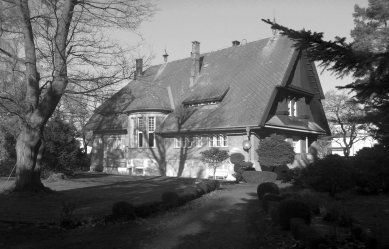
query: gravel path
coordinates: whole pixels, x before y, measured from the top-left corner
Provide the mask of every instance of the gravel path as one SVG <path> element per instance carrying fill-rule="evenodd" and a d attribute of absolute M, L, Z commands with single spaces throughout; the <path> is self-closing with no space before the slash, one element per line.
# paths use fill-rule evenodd
<path fill-rule="evenodd" d="M 161 226 L 157 235 L 149 239 L 148 243 L 143 245 L 141 249 L 170 249 L 221 248 L 225 249 L 254 248 L 282 248 L 285 243 L 290 245 L 292 242 L 288 234 L 283 233 L 273 226 L 259 207 L 256 195 L 256 186 L 252 185 L 241 184 L 241 185 L 228 186 L 207 196 L 208 200 L 203 201 L 197 206 L 195 205 L 192 209 L 174 217 L 168 216 L 160 221 L 165 226 Z"/>

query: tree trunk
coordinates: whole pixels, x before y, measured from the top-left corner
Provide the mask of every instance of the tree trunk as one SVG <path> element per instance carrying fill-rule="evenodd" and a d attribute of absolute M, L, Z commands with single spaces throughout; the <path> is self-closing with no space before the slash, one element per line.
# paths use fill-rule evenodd
<path fill-rule="evenodd" d="M 42 134 L 41 130 L 36 128 L 24 127 L 18 137 L 16 147 L 17 158 L 16 167 L 16 172 L 15 191 L 22 191 L 26 190 L 33 191 L 38 191 L 43 189 L 44 187 L 40 179 L 41 168 L 42 160 L 42 156 L 44 148 L 44 144 L 42 138 Z"/>

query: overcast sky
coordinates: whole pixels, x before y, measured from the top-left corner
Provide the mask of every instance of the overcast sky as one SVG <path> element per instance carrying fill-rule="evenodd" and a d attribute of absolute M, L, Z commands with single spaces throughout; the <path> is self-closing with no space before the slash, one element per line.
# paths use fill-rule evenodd
<path fill-rule="evenodd" d="M 336 36 L 348 37 L 350 42 L 350 30 L 354 27 L 352 15 L 355 4 L 366 7 L 368 0 L 158 0 L 152 0 L 156 5 L 158 10 L 152 19 L 142 24 L 139 30 L 145 42 L 142 48 L 143 53 L 152 53 L 155 57 L 151 64 L 159 64 L 163 62 L 162 55 L 166 47 L 170 61 L 187 57 L 190 55 L 192 41 L 196 40 L 201 43 L 200 48 L 201 52 L 209 52 L 231 46 L 231 41 L 245 39 L 249 42 L 272 36 L 269 25 L 261 21 L 262 18 L 271 20 L 275 16 L 277 22 L 282 25 L 299 30 L 303 28 L 323 32 L 326 39 L 332 39 Z M 338 79 L 326 72 L 320 75 L 324 92 L 334 89 L 336 85 L 343 85 L 350 82 L 350 78 Z M 134 36 L 127 33 L 115 33 L 121 41 L 130 42 L 134 40 Z"/>

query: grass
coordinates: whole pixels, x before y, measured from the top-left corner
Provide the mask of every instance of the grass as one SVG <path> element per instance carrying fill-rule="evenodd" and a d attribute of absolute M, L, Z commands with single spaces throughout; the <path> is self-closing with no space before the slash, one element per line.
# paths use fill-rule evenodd
<path fill-rule="evenodd" d="M 193 189 L 196 179 L 164 177 L 141 177 L 121 176 L 102 174 L 81 174 L 71 179 L 54 182 L 44 182 L 44 185 L 56 191 L 45 193 L 22 193 L 0 194 L 0 221 L 37 222 L 46 222 L 44 223 L 58 222 L 63 208 L 67 206 L 75 207 L 73 214 L 75 217 L 96 216 L 103 216 L 111 213 L 112 204 L 118 201 L 126 201 L 135 205 L 152 201 L 160 201 L 161 194 L 166 191 L 175 191 L 179 193 L 184 193 Z"/>

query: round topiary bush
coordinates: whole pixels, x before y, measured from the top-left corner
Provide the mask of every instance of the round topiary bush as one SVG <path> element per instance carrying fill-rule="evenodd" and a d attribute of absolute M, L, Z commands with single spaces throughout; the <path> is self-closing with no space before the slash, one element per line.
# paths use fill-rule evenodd
<path fill-rule="evenodd" d="M 263 196 L 267 193 L 270 193 L 278 195 L 279 193 L 279 189 L 277 185 L 275 183 L 271 182 L 265 182 L 260 184 L 259 184 L 257 188 L 257 195 L 260 200 L 262 200 Z"/>
<path fill-rule="evenodd" d="M 290 222 L 291 218 L 300 218 L 304 220 L 305 224 L 310 224 L 311 220 L 311 214 L 310 209 L 306 204 L 299 200 L 287 199 L 282 201 L 281 201 L 278 208 L 278 220 L 282 229 L 286 229 L 286 230 L 290 229 Z"/>
<path fill-rule="evenodd" d="M 180 199 L 177 193 L 172 191 L 166 191 L 168 192 L 164 192 L 161 196 L 161 198 L 164 204 L 169 207 L 175 207 L 179 205 L 180 201 Z"/>
<path fill-rule="evenodd" d="M 118 219 L 131 219 L 135 218 L 135 207 L 131 204 L 127 202 L 123 201 L 121 201 L 113 204 L 112 209 L 112 215 L 113 219 L 117 220 Z"/>

